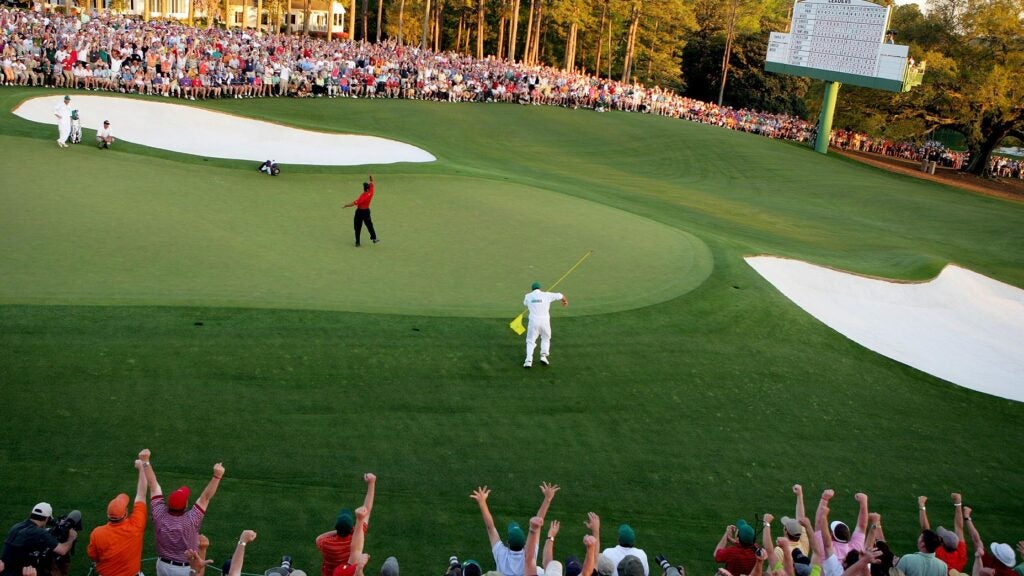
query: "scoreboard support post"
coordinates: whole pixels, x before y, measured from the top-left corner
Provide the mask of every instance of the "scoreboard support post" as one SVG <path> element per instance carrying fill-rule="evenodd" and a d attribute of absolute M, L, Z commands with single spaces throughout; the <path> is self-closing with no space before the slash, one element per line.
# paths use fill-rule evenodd
<path fill-rule="evenodd" d="M 841 83 L 834 81 L 826 81 L 821 112 L 819 118 L 817 134 L 815 141 L 815 151 L 823 154 L 827 154 L 831 129 L 833 120 L 834 112 Z"/>

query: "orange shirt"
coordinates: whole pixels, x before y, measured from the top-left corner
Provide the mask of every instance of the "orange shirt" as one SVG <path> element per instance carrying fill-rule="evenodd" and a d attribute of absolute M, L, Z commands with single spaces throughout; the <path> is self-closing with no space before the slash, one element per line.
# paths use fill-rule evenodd
<path fill-rule="evenodd" d="M 88 556 L 96 562 L 96 572 L 101 576 L 134 576 L 140 573 L 144 535 L 147 521 L 147 511 L 145 502 L 135 502 L 132 512 L 128 518 L 118 523 L 108 523 L 92 530 L 87 551 Z"/>

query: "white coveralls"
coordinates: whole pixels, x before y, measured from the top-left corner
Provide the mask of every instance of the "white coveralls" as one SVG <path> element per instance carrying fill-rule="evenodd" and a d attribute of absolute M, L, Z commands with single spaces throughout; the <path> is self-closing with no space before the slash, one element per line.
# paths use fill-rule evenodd
<path fill-rule="evenodd" d="M 61 102 L 55 107 L 54 112 L 58 119 L 58 126 L 59 132 L 58 143 L 62 145 L 66 143 L 70 135 L 71 129 L 71 120 L 72 110 L 65 102 Z"/>
<path fill-rule="evenodd" d="M 538 288 L 525 295 L 523 304 L 527 307 L 529 320 L 526 335 L 526 357 L 524 366 L 532 365 L 533 357 L 538 335 L 541 340 L 540 354 L 543 361 L 548 356 L 550 348 L 551 332 L 549 307 L 552 302 L 564 299 L 563 293 L 544 292 Z"/>

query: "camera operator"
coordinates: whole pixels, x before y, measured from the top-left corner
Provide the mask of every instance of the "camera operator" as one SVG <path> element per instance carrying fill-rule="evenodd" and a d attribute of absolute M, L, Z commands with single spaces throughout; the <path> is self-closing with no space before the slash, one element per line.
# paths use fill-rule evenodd
<path fill-rule="evenodd" d="M 140 573 L 144 534 L 147 521 L 146 496 L 147 484 L 143 460 L 137 459 L 134 464 L 138 473 L 137 488 L 133 504 L 129 515 L 129 496 L 123 492 L 108 503 L 107 514 L 109 522 L 105 525 L 96 527 L 91 533 L 87 551 L 88 555 L 95 563 L 96 572 L 100 576 L 134 576 Z"/>
<path fill-rule="evenodd" d="M 67 528 L 67 536 L 64 542 L 60 542 L 56 536 L 45 528 L 52 517 L 52 507 L 47 502 L 41 502 L 33 508 L 29 518 L 13 526 L 10 530 L 4 544 L 2 555 L 3 570 L 0 576 L 20 576 L 24 567 L 28 566 L 39 567 L 40 563 L 51 553 L 57 556 L 65 556 L 70 552 L 77 537 L 77 531 L 73 528 Z"/>

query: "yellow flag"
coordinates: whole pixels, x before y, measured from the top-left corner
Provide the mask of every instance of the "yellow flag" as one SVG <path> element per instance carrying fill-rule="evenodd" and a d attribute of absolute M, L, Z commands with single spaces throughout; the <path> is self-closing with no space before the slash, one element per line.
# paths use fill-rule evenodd
<path fill-rule="evenodd" d="M 515 318 L 510 322 L 509 326 L 517 335 L 521 335 L 525 333 L 526 329 L 523 324 L 523 318 L 524 314 L 522 313 Z"/>

